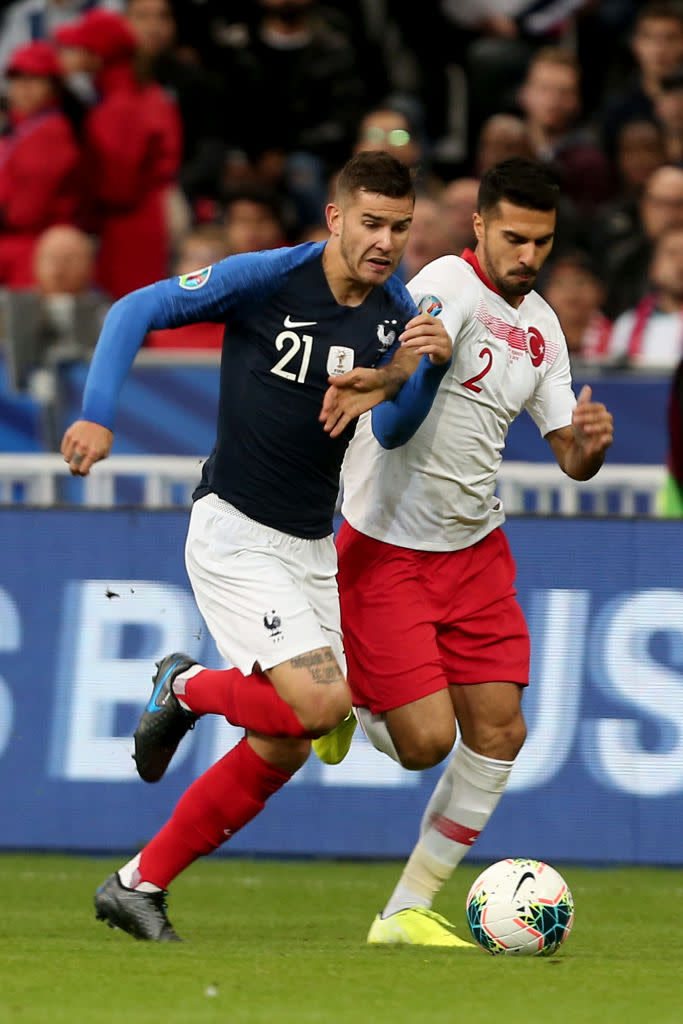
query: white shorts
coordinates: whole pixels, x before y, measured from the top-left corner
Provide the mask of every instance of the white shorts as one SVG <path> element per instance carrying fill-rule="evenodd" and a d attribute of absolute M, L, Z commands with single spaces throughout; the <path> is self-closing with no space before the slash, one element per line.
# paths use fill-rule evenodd
<path fill-rule="evenodd" d="M 265 670 L 312 650 L 330 646 L 344 675 L 346 670 L 342 639 L 337 581 L 337 556 L 332 536 L 317 540 L 297 538 L 254 521 L 214 494 L 209 494 L 195 502 L 192 509 L 185 550 L 186 567 L 198 607 L 222 657 L 248 675 L 256 663 Z"/>

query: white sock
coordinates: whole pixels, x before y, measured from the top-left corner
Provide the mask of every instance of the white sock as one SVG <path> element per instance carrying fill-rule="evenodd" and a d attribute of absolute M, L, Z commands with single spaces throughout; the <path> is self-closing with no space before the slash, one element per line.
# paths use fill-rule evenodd
<path fill-rule="evenodd" d="M 477 754 L 460 741 L 430 799 L 423 817 L 421 835 L 406 864 L 398 884 L 382 913 L 383 917 L 413 906 L 431 907 L 433 900 L 476 839 L 492 815 L 506 786 L 514 762 L 493 759 Z"/>
<path fill-rule="evenodd" d="M 452 776 L 450 770 L 454 753 L 447 763 L 432 793 L 423 813 L 420 826 L 420 836 L 422 837 L 431 825 L 432 819 L 436 814 L 441 815 L 445 810 L 451 795 L 453 784 Z"/>
<path fill-rule="evenodd" d="M 191 667 L 184 672 L 180 674 L 173 680 L 171 688 L 179 703 L 182 708 L 187 711 L 193 710 L 183 701 L 182 697 L 185 693 L 186 683 L 192 678 L 200 672 L 206 667 L 197 664 Z"/>
<path fill-rule="evenodd" d="M 124 887 L 138 891 L 145 892 L 158 892 L 162 890 L 151 882 L 141 880 L 139 871 L 140 853 L 138 854 L 117 871 L 119 879 Z"/>
<path fill-rule="evenodd" d="M 356 717 L 364 733 L 376 749 L 386 754 L 400 764 L 401 762 L 388 729 L 384 715 L 373 715 L 367 707 L 354 707 Z"/>

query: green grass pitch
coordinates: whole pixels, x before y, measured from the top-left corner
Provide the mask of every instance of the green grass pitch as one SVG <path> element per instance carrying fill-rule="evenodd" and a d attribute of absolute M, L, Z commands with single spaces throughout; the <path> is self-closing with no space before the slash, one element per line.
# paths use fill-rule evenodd
<path fill-rule="evenodd" d="M 364 942 L 369 923 L 393 887 L 401 866 L 387 863 L 272 861 L 215 858 L 193 865 L 173 886 L 168 915 L 185 941 L 181 946 L 141 943 L 94 920 L 92 891 L 121 861 L 80 857 L 6 854 L 0 856 L 0 1024 L 205 1024 L 417 1024 L 680 1024 L 683 1020 L 683 869 L 590 869 L 559 865 L 573 892 L 577 912 L 574 929 L 563 949 L 554 958 L 492 958 L 483 952 L 367 947 Z M 466 892 L 483 865 L 461 866 L 435 906 L 467 934 L 463 905 Z"/>

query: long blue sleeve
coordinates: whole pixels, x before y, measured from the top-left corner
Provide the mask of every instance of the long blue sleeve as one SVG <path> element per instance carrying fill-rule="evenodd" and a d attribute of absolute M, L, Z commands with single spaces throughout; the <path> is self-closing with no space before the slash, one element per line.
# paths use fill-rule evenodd
<path fill-rule="evenodd" d="M 451 360 L 444 364 L 436 365 L 431 362 L 428 355 L 424 355 L 413 374 L 403 385 L 394 399 L 380 403 L 372 410 L 371 417 L 373 434 L 383 448 L 388 449 L 398 447 L 410 439 L 425 419 L 430 410 L 442 379 L 451 364 Z"/>
<path fill-rule="evenodd" d="M 224 323 L 239 301 L 256 304 L 275 288 L 291 269 L 315 257 L 324 247 L 322 243 L 306 243 L 301 245 L 262 252 L 234 255 L 194 273 L 164 280 L 126 295 L 112 306 L 104 322 L 91 364 L 84 392 L 81 417 L 112 429 L 119 392 L 147 333 L 151 330 L 170 328 L 203 321 Z"/>
<path fill-rule="evenodd" d="M 115 303 L 107 313 L 90 366 L 84 391 L 81 418 L 113 429 L 117 401 L 120 390 L 147 333 L 163 321 L 165 302 L 164 290 L 157 285 L 152 285 L 126 295 Z"/>

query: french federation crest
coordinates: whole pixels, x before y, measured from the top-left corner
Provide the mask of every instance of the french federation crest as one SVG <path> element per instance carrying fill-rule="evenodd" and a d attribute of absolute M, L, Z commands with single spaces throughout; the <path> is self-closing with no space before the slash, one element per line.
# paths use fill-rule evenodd
<path fill-rule="evenodd" d="M 431 295 L 422 298 L 418 305 L 419 313 L 426 313 L 433 316 L 439 316 L 443 310 L 443 304 L 441 300 L 435 296 Z"/>
<path fill-rule="evenodd" d="M 179 283 L 180 287 L 186 290 L 196 290 L 204 286 L 210 277 L 212 266 L 208 266 L 204 268 L 184 275 L 179 276 Z"/>
<path fill-rule="evenodd" d="M 263 620 L 264 625 L 270 636 L 275 641 L 279 641 L 282 637 L 282 622 L 281 618 L 274 609 L 270 613 L 266 612 L 264 615 Z"/>
<path fill-rule="evenodd" d="M 379 324 L 377 328 L 377 335 L 380 345 L 380 353 L 384 353 L 391 347 L 395 340 L 396 336 L 396 331 L 392 327 L 387 325 L 396 325 L 396 320 L 391 321 L 385 320 L 384 323 Z"/>

